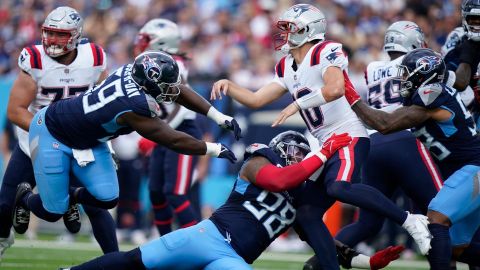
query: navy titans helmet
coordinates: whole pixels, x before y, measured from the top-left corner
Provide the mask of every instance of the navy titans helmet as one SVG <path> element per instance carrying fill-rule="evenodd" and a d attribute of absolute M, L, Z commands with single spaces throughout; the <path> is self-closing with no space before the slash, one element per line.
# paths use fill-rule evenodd
<path fill-rule="evenodd" d="M 478 21 L 480 16 L 480 0 L 463 0 L 461 7 L 462 15 L 462 24 L 468 38 L 474 41 L 480 41 L 480 25 Z M 476 18 L 476 22 L 471 20 Z"/>
<path fill-rule="evenodd" d="M 311 150 L 307 138 L 302 134 L 298 132 L 294 131 L 286 131 L 279 134 L 272 139 L 269 144 L 269 148 L 270 148 L 283 159 L 284 159 L 287 165 L 294 164 L 300 162 Z"/>
<path fill-rule="evenodd" d="M 403 97 L 409 97 L 420 87 L 428 84 L 444 82 L 446 67 L 441 55 L 430 49 L 424 48 L 419 49 L 416 49 L 406 54 L 398 68 L 398 76 L 401 83 L 400 92 Z"/>
<path fill-rule="evenodd" d="M 176 100 L 180 92 L 179 86 L 181 81 L 178 66 L 175 60 L 167 53 L 159 51 L 146 51 L 135 58 L 132 70 L 132 78 L 145 92 L 153 97 L 159 103 L 165 102 L 166 103 L 170 103 Z"/>

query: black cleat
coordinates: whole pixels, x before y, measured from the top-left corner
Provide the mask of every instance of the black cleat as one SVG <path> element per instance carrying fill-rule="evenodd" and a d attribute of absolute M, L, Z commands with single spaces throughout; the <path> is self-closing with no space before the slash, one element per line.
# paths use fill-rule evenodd
<path fill-rule="evenodd" d="M 81 227 L 80 214 L 79 208 L 78 204 L 72 203 L 70 203 L 67 212 L 63 215 L 63 219 L 65 226 L 69 232 L 73 233 L 77 233 L 79 232 Z"/>
<path fill-rule="evenodd" d="M 26 182 L 21 182 L 17 187 L 15 198 L 15 202 L 12 215 L 12 220 L 13 226 L 16 232 L 20 234 L 24 234 L 28 228 L 30 217 L 30 210 L 20 205 L 21 200 L 26 193 L 31 192 L 32 189 L 30 184 Z"/>

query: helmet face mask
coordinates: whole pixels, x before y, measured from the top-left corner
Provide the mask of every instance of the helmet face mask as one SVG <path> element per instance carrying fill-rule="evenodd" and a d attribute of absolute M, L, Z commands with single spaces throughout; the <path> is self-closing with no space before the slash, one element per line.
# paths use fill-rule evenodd
<path fill-rule="evenodd" d="M 464 0 L 462 4 L 462 24 L 468 38 L 474 41 L 480 41 L 480 0 Z"/>
<path fill-rule="evenodd" d="M 320 10 L 313 6 L 308 4 L 299 4 L 291 7 L 286 11 L 283 14 L 277 22 L 277 27 L 281 32 L 274 36 L 274 46 L 275 50 L 289 51 L 291 49 L 295 49 L 312 40 L 324 40 L 326 29 L 326 20 L 324 15 Z"/>
<path fill-rule="evenodd" d="M 51 57 L 56 57 L 64 55 L 71 51 L 75 50 L 80 40 L 83 27 L 83 20 L 75 9 L 68 7 L 59 7 L 50 13 L 45 20 L 42 26 L 42 44 L 47 55 Z"/>
<path fill-rule="evenodd" d="M 269 143 L 269 147 L 284 160 L 286 165 L 290 165 L 295 164 L 303 160 L 310 151 L 310 147 L 306 138 L 300 133 L 293 131 L 286 131 L 275 136 Z"/>

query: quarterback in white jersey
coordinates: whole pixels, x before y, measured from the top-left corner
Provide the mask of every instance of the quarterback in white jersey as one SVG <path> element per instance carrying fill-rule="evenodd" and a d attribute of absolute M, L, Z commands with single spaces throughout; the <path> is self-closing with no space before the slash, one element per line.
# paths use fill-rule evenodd
<path fill-rule="evenodd" d="M 341 73 L 347 78 L 348 59 L 340 43 L 329 41 L 323 41 L 310 48 L 302 62 L 298 66 L 293 56 L 289 54 L 281 59 L 275 68 L 275 78 L 273 82 L 278 84 L 283 88 L 289 91 L 295 100 L 306 99 L 314 99 L 317 91 L 325 86 L 324 75 L 330 67 L 338 68 Z M 320 105 L 311 107 L 307 105 L 300 113 L 311 133 L 321 141 L 325 141 L 331 134 L 348 132 L 353 137 L 368 137 L 364 127 L 353 111 L 344 97 L 340 96 L 338 98 Z"/>
<path fill-rule="evenodd" d="M 315 180 L 304 183 L 308 186 L 303 198 L 310 204 L 305 211 L 297 211 L 297 219 L 300 224 L 307 224 L 304 229 L 306 234 L 324 234 L 325 241 L 333 241 L 328 233 L 320 230 L 323 226 L 322 215 L 336 200 L 351 204 L 389 218 L 406 228 L 421 247 L 422 252 L 427 252 L 429 247 L 429 234 L 426 223 L 426 217 L 411 215 L 399 208 L 376 189 L 366 185 L 352 182 L 360 180 L 360 170 L 367 157 L 370 143 L 365 127 L 354 114 L 344 96 L 345 88 L 353 86 L 347 76 L 348 61 L 341 44 L 325 40 L 326 22 L 325 17 L 319 9 L 307 4 L 300 4 L 290 7 L 277 22 L 277 26 L 281 31 L 275 40 L 279 42 L 276 48 L 287 51 L 288 55 L 280 60 L 275 69 L 276 77 L 274 81 L 254 92 L 239 86 L 227 80 L 220 80 L 213 85 L 210 99 L 217 99 L 223 93 L 251 108 L 259 108 L 277 99 L 289 91 L 295 101 L 282 111 L 273 126 L 281 124 L 290 116 L 300 111 L 309 129 L 322 142 L 332 133 L 338 134 L 348 132 L 353 139 L 350 145 L 341 149 L 324 165 L 324 169 Z M 331 250 L 324 248 L 326 257 L 321 260 L 323 269 L 337 269 L 336 259 Z"/>
<path fill-rule="evenodd" d="M 35 181 L 32 165 L 30 158 L 28 135 L 29 126 L 34 114 L 44 107 L 59 100 L 75 96 L 87 90 L 107 76 L 106 67 L 106 55 L 101 47 L 93 43 L 81 42 L 83 20 L 75 9 L 68 7 L 59 7 L 51 12 L 46 18 L 42 26 L 42 44 L 25 47 L 18 58 L 18 64 L 21 70 L 11 90 L 7 112 L 9 120 L 16 125 L 19 145 L 15 147 L 5 173 L 0 193 L 0 256 L 8 246 L 8 239 L 13 239 L 13 233 L 9 233 L 13 224 L 11 219 L 17 186 L 22 182 L 27 181 L 33 186 Z M 92 226 L 98 241 L 104 252 L 109 252 L 119 250 L 115 237 L 113 220 L 108 212 L 91 207 L 86 207 L 85 212 L 91 217 Z M 64 221 L 68 230 L 73 233 L 77 232 L 80 228 L 79 212 L 76 204 L 72 203 L 64 217 Z M 72 185 L 81 185 L 73 180 Z M 101 227 L 94 224 L 103 224 Z"/>

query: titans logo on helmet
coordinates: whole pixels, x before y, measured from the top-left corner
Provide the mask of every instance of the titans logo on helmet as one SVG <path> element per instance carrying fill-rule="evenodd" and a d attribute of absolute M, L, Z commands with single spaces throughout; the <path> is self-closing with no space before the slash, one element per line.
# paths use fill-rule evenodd
<path fill-rule="evenodd" d="M 426 56 L 419 58 L 416 63 L 417 70 L 419 68 L 420 68 L 418 71 L 423 74 L 427 74 L 428 73 L 441 64 L 441 60 L 439 57 L 433 56 Z"/>
<path fill-rule="evenodd" d="M 161 70 L 157 63 L 147 55 L 146 54 L 142 63 L 146 77 L 150 80 L 158 83 L 160 79 L 161 75 Z"/>

